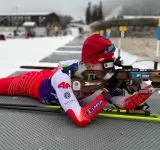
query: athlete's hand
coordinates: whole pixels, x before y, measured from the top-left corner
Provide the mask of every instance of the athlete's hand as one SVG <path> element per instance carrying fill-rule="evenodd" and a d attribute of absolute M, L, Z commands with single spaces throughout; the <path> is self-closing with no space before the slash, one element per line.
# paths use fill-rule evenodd
<path fill-rule="evenodd" d="M 111 100 L 111 96 L 109 91 L 105 88 L 103 88 L 103 90 L 101 94 L 102 94 L 107 102 L 111 103 L 110 98 Z"/>

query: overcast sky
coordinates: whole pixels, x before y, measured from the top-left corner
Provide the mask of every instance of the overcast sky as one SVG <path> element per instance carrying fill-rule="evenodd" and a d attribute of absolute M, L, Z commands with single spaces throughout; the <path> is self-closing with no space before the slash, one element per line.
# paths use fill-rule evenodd
<path fill-rule="evenodd" d="M 0 13 L 9 12 L 14 11 L 15 13 L 15 7 L 18 6 L 18 12 L 43 12 L 52 11 L 52 10 L 59 13 L 66 14 L 72 14 L 73 17 L 80 17 L 84 16 L 84 12 L 86 8 L 87 4 L 90 1 L 88 0 L 0 0 Z M 99 3 L 100 0 L 89 0 L 93 3 Z"/>

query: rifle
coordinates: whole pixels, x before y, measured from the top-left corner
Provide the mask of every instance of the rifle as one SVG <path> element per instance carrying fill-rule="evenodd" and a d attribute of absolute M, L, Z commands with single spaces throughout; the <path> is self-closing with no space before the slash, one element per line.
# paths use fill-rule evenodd
<path fill-rule="evenodd" d="M 131 66 L 123 66 L 123 68 L 112 71 L 110 71 L 115 73 L 114 77 L 117 81 L 117 85 L 114 88 L 112 92 L 113 92 L 118 88 L 125 89 L 131 94 L 136 91 L 132 90 L 129 90 L 129 86 L 131 86 L 132 88 L 133 85 L 137 87 L 137 91 L 141 90 L 141 86 L 139 85 L 143 82 L 141 81 L 152 81 L 151 85 L 155 88 L 160 88 L 160 70 L 144 69 L 135 68 L 131 68 Z M 88 74 L 89 78 L 85 80 L 80 80 L 76 78 L 72 78 L 72 83 L 73 91 L 75 92 L 77 88 L 75 85 L 79 85 L 79 91 L 81 94 L 82 95 L 88 92 L 93 92 L 99 89 L 106 88 L 108 89 L 108 82 L 105 80 L 100 80 L 92 78 L 91 76 L 94 76 L 94 71 L 87 71 L 86 74 Z M 126 88 L 127 86 L 128 88 L 128 89 Z"/>
<path fill-rule="evenodd" d="M 132 65 L 126 66 L 121 64 L 123 64 L 123 60 L 121 60 L 121 56 L 119 55 L 117 59 L 115 61 L 115 65 L 122 68 L 123 69 L 118 69 L 115 71 L 116 75 L 116 79 L 119 80 L 128 82 L 126 81 L 129 81 L 136 80 L 140 82 L 141 83 L 143 81 L 149 81 L 149 80 L 153 82 L 151 83 L 154 88 L 159 88 L 160 86 L 160 70 L 157 70 L 157 67 L 156 69 L 154 65 L 154 69 L 145 69 L 133 68 L 133 66 Z M 155 57 L 157 58 L 150 58 L 145 60 L 151 61 L 156 60 L 154 61 L 158 62 L 159 58 Z"/>
<path fill-rule="evenodd" d="M 141 84 L 141 81 L 149 81 L 149 80 L 153 82 L 151 83 L 154 88 L 159 88 L 160 86 L 160 70 L 148 69 L 130 68 L 132 67 L 129 68 L 124 66 L 123 67 L 122 69 L 118 69 L 115 71 L 116 75 L 116 79 L 118 80 L 127 81 L 136 80 L 140 82 Z"/>
<path fill-rule="evenodd" d="M 112 70 L 109 72 L 113 72 L 116 74 L 116 78 L 117 80 L 125 82 L 130 83 L 130 81 L 135 80 L 139 81 L 139 82 L 151 80 L 152 82 L 152 86 L 156 88 L 159 88 L 160 86 L 160 70 L 148 69 L 144 69 L 134 68 L 130 65 L 122 65 L 122 61 L 119 60 L 119 58 L 115 61 L 115 65 L 119 67 L 121 67 L 121 69 Z M 97 79 L 96 81 L 95 76 L 95 72 L 90 70 L 85 72 L 86 74 L 84 75 L 88 77 L 84 79 L 72 78 L 72 80 L 73 90 L 78 91 L 79 91 L 81 88 L 82 92 L 93 91 L 102 88 L 106 86 L 106 81 Z M 31 69 L 54 69 L 54 67 L 52 67 L 46 66 L 48 67 L 42 66 L 20 66 L 20 68 Z"/>

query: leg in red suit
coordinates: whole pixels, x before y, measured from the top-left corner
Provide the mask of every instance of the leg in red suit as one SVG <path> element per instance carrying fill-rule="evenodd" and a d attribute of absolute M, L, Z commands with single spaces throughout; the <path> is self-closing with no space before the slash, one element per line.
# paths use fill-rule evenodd
<path fill-rule="evenodd" d="M 41 71 L 34 71 L 25 73 L 15 76 L 3 78 L 0 79 L 0 95 L 18 96 L 28 96 L 34 99 L 39 99 L 38 93 L 38 89 L 41 82 L 43 80 L 49 77 L 53 74 L 53 70 L 45 70 Z"/>

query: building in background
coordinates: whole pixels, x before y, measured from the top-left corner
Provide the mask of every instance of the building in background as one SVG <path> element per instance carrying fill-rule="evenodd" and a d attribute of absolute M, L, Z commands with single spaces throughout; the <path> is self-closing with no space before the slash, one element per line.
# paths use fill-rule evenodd
<path fill-rule="evenodd" d="M 60 19 L 59 14 L 58 16 L 55 12 L 35 13 L 23 13 L 15 12 L 17 13 L 13 12 L 15 13 L 0 13 L 0 26 L 22 26 L 24 22 L 31 21 L 36 22 L 36 25 L 39 27 L 45 27 L 49 25 L 51 26 L 52 25 L 60 24 Z"/>
<path fill-rule="evenodd" d="M 61 14 L 61 15 L 54 12 L 37 12 L 31 13 L 33 12 L 25 13 L 15 11 L 14 13 L 13 11 L 10 13 L 0 13 L 0 31 L 1 35 L 2 33 L 8 37 L 10 37 L 10 35 L 14 35 L 11 37 L 15 37 L 21 35 L 21 33 L 25 33 L 27 35 L 31 35 L 33 34 L 28 34 L 28 31 L 34 31 L 35 34 L 33 35 L 38 36 L 52 36 L 65 35 L 67 26 L 70 22 L 72 19 L 72 17 L 65 14 L 66 15 Z M 34 27 L 25 27 L 24 24 L 26 23 L 30 23 L 33 22 L 35 23 Z"/>

